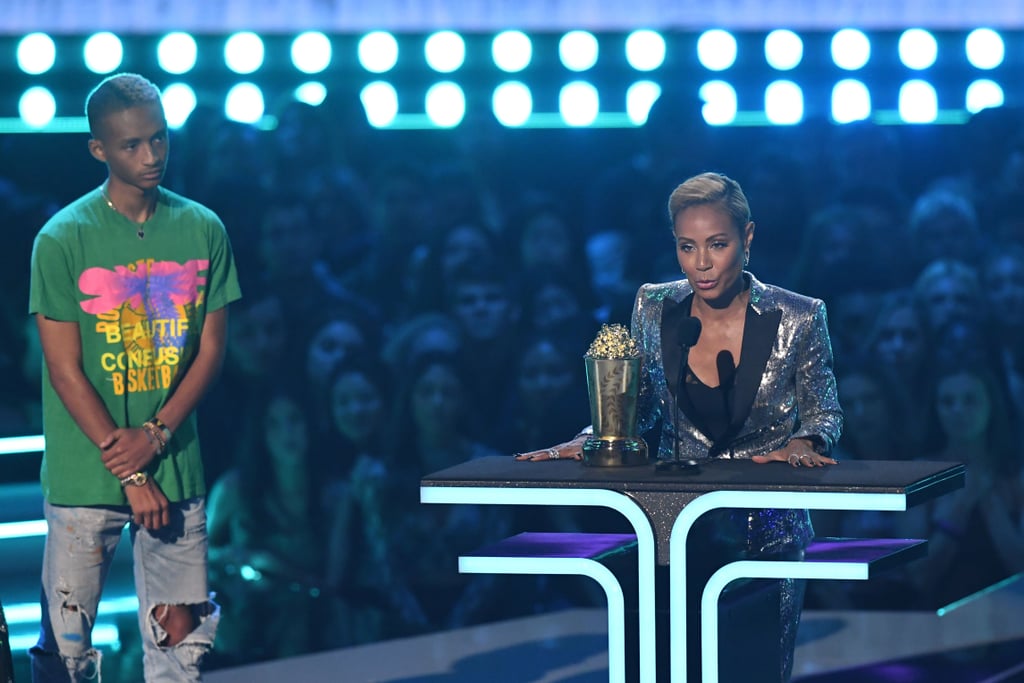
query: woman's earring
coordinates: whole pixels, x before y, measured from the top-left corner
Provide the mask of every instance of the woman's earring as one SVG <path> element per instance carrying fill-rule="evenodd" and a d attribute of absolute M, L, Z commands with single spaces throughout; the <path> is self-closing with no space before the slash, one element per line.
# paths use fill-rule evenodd
<path fill-rule="evenodd" d="M 744 254 L 744 259 L 743 263 L 744 267 L 748 266 L 749 264 L 750 259 L 750 255 L 749 251 L 745 251 Z"/>

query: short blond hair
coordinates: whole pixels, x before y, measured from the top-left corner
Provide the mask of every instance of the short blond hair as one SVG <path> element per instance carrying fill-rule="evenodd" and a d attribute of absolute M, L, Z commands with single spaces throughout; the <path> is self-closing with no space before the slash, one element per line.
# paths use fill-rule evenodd
<path fill-rule="evenodd" d="M 739 183 L 724 174 L 713 172 L 707 172 L 692 177 L 676 187 L 669 198 L 668 207 L 670 221 L 673 226 L 679 213 L 688 208 L 699 205 L 717 205 L 729 215 L 741 235 L 751 219 L 748 201 Z"/>

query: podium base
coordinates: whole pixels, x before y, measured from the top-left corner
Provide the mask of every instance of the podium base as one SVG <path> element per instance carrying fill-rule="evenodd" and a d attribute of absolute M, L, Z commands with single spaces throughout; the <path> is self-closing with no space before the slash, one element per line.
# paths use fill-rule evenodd
<path fill-rule="evenodd" d="M 612 439 L 590 438 L 584 444 L 582 448 L 583 463 L 587 466 L 600 467 L 640 466 L 649 464 L 647 443 L 641 438 L 628 438 Z"/>

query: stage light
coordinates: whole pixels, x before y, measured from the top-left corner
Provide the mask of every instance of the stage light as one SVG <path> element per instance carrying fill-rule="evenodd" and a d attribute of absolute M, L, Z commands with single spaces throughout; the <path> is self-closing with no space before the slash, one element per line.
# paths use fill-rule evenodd
<path fill-rule="evenodd" d="M 842 69 L 851 71 L 863 68 L 870 58 L 871 50 L 870 41 L 862 31 L 848 28 L 836 32 L 831 41 L 831 52 L 834 63 Z"/>
<path fill-rule="evenodd" d="M 796 83 L 786 80 L 777 80 L 767 86 L 764 97 L 765 105 L 765 115 L 772 124 L 779 125 L 791 125 L 799 123 L 803 119 L 804 109 L 804 99 L 802 90 Z"/>
<path fill-rule="evenodd" d="M 394 68 L 398 60 L 399 48 L 397 41 L 391 33 L 380 31 L 373 31 L 362 37 L 359 41 L 357 51 L 359 62 L 364 69 L 372 73 L 384 73 Z"/>
<path fill-rule="evenodd" d="M 559 41 L 558 49 L 561 62 L 565 68 L 575 72 L 580 72 L 588 70 L 596 64 L 599 53 L 598 41 L 594 35 L 588 31 L 574 30 L 563 35 Z"/>
<path fill-rule="evenodd" d="M 871 114 L 871 98 L 869 90 L 863 82 L 852 79 L 845 79 L 838 82 L 832 90 L 831 103 L 831 117 L 836 123 L 844 124 L 867 119 Z"/>
<path fill-rule="evenodd" d="M 248 564 L 243 564 L 239 569 L 239 575 L 243 580 L 251 582 L 261 580 L 263 575 L 260 571 Z"/>
<path fill-rule="evenodd" d="M 738 109 L 737 94 L 734 87 L 725 81 L 713 80 L 702 85 L 699 90 L 699 97 L 703 101 L 702 110 L 702 115 L 706 123 L 710 125 L 728 125 L 735 120 Z"/>
<path fill-rule="evenodd" d="M 575 127 L 583 127 L 591 125 L 596 119 L 600 108 L 598 91 L 592 84 L 582 81 L 575 81 L 567 84 L 562 87 L 559 94 L 559 111 L 563 120 L 567 125 Z"/>
<path fill-rule="evenodd" d="M 325 101 L 327 94 L 327 88 L 322 82 L 310 81 L 299 85 L 295 90 L 294 95 L 296 100 L 300 101 L 313 106 L 319 106 Z"/>
<path fill-rule="evenodd" d="M 308 31 L 298 35 L 292 42 L 290 51 L 293 65 L 300 71 L 307 74 L 315 74 L 324 71 L 330 64 L 332 57 L 332 47 L 330 41 L 326 35 L 318 31 Z"/>
<path fill-rule="evenodd" d="M 368 122 L 373 126 L 379 128 L 387 127 L 393 123 L 398 113 L 398 99 L 397 92 L 391 84 L 381 81 L 376 81 L 366 85 L 360 92 L 360 100 L 364 108 Z"/>
<path fill-rule="evenodd" d="M 56 102 L 54 96 L 47 88 L 40 86 L 34 86 L 25 91 L 19 100 L 18 107 L 20 118 L 31 128 L 43 128 L 52 121 L 56 113 Z"/>
<path fill-rule="evenodd" d="M 507 30 L 499 33 L 493 38 L 491 48 L 493 61 L 498 68 L 508 73 L 515 73 L 523 70 L 529 65 L 532 59 L 532 41 L 525 33 L 515 30 Z"/>
<path fill-rule="evenodd" d="M 158 65 L 167 73 L 178 75 L 186 73 L 195 67 L 197 59 L 198 50 L 196 42 L 191 35 L 183 32 L 173 32 L 168 34 L 159 41 L 157 48 Z"/>
<path fill-rule="evenodd" d="M 965 99 L 965 108 L 969 113 L 974 114 L 986 108 L 995 108 L 1003 106 L 1005 102 L 1005 97 L 1003 89 L 998 83 L 988 79 L 980 79 L 971 83 L 967 89 Z"/>
<path fill-rule="evenodd" d="M 764 49 L 766 62 L 773 68 L 780 71 L 791 70 L 801 63 L 803 55 L 803 41 L 797 34 L 790 30 L 778 29 L 770 32 L 765 38 Z"/>
<path fill-rule="evenodd" d="M 984 70 L 994 69 L 1002 64 L 1005 56 L 1005 45 L 1001 35 L 992 29 L 980 28 L 970 32 L 965 41 L 965 50 L 968 61 L 973 67 Z"/>
<path fill-rule="evenodd" d="M 937 95 L 933 86 L 925 81 L 916 79 L 908 81 L 901 86 L 899 91 L 898 106 L 900 118 L 907 123 L 931 123 L 936 120 L 938 112 Z"/>
<path fill-rule="evenodd" d="M 661 34 L 652 30 L 642 29 L 631 32 L 626 40 L 625 47 L 627 61 L 631 67 L 639 71 L 652 71 L 662 66 L 665 60 L 666 52 L 666 43 Z"/>
<path fill-rule="evenodd" d="M 428 37 L 425 44 L 424 52 L 427 63 L 432 69 L 440 73 L 450 73 L 456 71 L 464 64 L 466 51 L 465 43 L 460 34 L 446 30 L 437 32 Z"/>
<path fill-rule="evenodd" d="M 0 455 L 38 452 L 42 452 L 45 447 L 45 438 L 41 435 L 26 436 L 6 437 L 0 438 Z"/>
<path fill-rule="evenodd" d="M 26 74 L 37 75 L 47 72 L 54 66 L 56 57 L 56 46 L 51 37 L 45 33 L 35 32 L 24 36 L 18 43 L 16 51 L 16 57 L 19 68 Z"/>
<path fill-rule="evenodd" d="M 713 29 L 703 33 L 698 39 L 697 44 L 698 59 L 705 68 L 712 71 L 723 71 L 733 66 L 737 58 L 738 50 L 736 38 L 730 33 L 720 29 Z"/>
<path fill-rule="evenodd" d="M 90 636 L 90 643 L 94 648 L 109 647 L 114 650 L 120 646 L 120 632 L 117 624 L 98 622 L 94 624 Z M 25 652 L 37 645 L 39 638 L 38 627 L 26 633 L 22 633 L 12 630 L 10 634 L 10 647 L 12 652 Z"/>
<path fill-rule="evenodd" d="M 506 127 L 518 127 L 527 122 L 532 113 L 533 103 L 531 91 L 525 84 L 515 81 L 501 83 L 494 91 L 492 98 L 492 110 L 497 120 Z"/>
<path fill-rule="evenodd" d="M 163 89 L 162 100 L 168 125 L 172 129 L 179 128 L 185 124 L 188 118 L 194 110 L 197 104 L 197 97 L 192 87 L 183 83 L 174 83 Z"/>
<path fill-rule="evenodd" d="M 224 57 L 225 63 L 230 70 L 238 74 L 249 74 L 254 72 L 262 66 L 265 54 L 264 43 L 259 36 L 251 32 L 240 32 L 234 34 L 227 39 L 224 48 Z"/>
<path fill-rule="evenodd" d="M 916 28 L 904 31 L 901 35 L 898 42 L 898 52 L 901 62 L 907 67 L 914 70 L 922 70 L 930 68 L 936 62 L 938 49 L 937 41 L 931 33 L 922 29 Z"/>
<path fill-rule="evenodd" d="M 123 58 L 123 44 L 117 36 L 109 32 L 99 32 L 89 37 L 84 44 L 83 56 L 86 67 L 95 74 L 108 74 L 114 71 L 121 65 Z"/>
<path fill-rule="evenodd" d="M 259 87 L 252 83 L 244 82 L 235 85 L 229 91 L 225 100 L 225 115 L 230 120 L 245 123 L 255 124 L 263 117 L 265 106 L 263 94 Z"/>
<path fill-rule="evenodd" d="M 655 82 L 646 80 L 633 83 L 627 90 L 626 97 L 626 111 L 630 121 L 635 125 L 641 126 L 646 123 L 651 108 L 660 96 L 662 91 L 661 86 Z"/>
<path fill-rule="evenodd" d="M 453 82 L 447 81 L 435 84 L 428 89 L 425 99 L 425 110 L 430 120 L 439 127 L 450 128 L 457 126 L 464 119 L 466 108 L 465 95 L 461 88 Z"/>
<path fill-rule="evenodd" d="M 43 519 L 30 520 L 0 523 L 0 540 L 9 540 L 14 539 L 45 536 L 48 531 L 47 522 Z"/>

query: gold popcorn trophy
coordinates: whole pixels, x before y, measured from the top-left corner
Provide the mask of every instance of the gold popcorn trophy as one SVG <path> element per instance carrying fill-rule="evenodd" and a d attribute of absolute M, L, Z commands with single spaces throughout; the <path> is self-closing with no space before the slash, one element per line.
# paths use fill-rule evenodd
<path fill-rule="evenodd" d="M 641 360 L 638 346 L 625 327 L 618 324 L 604 324 L 601 328 L 585 355 L 586 373 L 593 433 L 582 446 L 583 461 L 585 465 L 599 467 L 648 465 L 648 446 L 637 434 L 637 409 Z"/>

